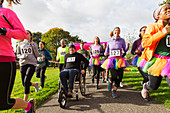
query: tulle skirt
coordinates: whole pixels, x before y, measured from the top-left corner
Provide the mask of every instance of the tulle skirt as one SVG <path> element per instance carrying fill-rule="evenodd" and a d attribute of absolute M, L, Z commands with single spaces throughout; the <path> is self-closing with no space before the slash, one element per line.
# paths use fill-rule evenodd
<path fill-rule="evenodd" d="M 146 60 L 142 59 L 139 63 L 139 68 L 140 66 L 143 70 L 143 71 L 155 76 L 161 76 L 159 75 L 164 76 L 168 76 L 169 79 L 170 77 L 170 57 L 166 56 L 162 56 L 160 55 L 154 54 L 153 58 L 148 62 Z"/>
<path fill-rule="evenodd" d="M 107 59 L 106 59 L 102 65 L 100 66 L 105 69 L 113 68 L 118 70 L 118 68 L 127 67 L 129 66 L 129 63 L 122 57 L 111 57 Z"/>
<path fill-rule="evenodd" d="M 138 55 L 134 57 L 131 63 L 131 65 L 136 66 L 134 67 L 139 67 L 139 64 L 142 59 L 139 55 Z"/>
<path fill-rule="evenodd" d="M 89 66 L 94 66 L 94 65 L 98 66 L 101 65 L 102 57 L 92 57 L 94 58 L 90 58 Z"/>

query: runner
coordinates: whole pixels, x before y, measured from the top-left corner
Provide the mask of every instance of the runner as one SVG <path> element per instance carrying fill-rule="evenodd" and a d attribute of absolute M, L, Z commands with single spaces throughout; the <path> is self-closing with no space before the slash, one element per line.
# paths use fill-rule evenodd
<path fill-rule="evenodd" d="M 50 63 L 47 61 L 52 59 L 51 53 L 50 55 L 49 51 L 44 48 L 45 44 L 45 42 L 39 42 L 39 47 L 38 51 L 39 53 L 39 57 L 37 57 L 37 62 L 36 73 L 36 77 L 41 79 L 41 88 L 45 87 L 44 86 L 45 80 L 46 78 L 45 73 L 46 69 Z"/>
<path fill-rule="evenodd" d="M 92 83 L 94 83 L 94 78 L 96 74 L 97 76 L 97 89 L 99 89 L 99 85 L 98 87 L 99 83 L 100 71 L 104 71 L 103 70 L 100 66 L 100 61 L 103 60 L 99 58 L 101 58 L 102 55 L 103 57 L 104 51 L 103 47 L 104 46 L 100 45 L 100 41 L 99 37 L 96 36 L 94 39 L 94 44 L 90 45 L 89 49 L 90 47 L 90 56 L 91 54 L 90 64 L 88 65 L 93 66 L 93 70 Z"/>
<path fill-rule="evenodd" d="M 148 81 L 148 74 L 142 71 L 142 69 L 138 66 L 140 65 L 138 65 L 141 60 L 141 56 L 144 49 L 141 44 L 142 39 L 145 33 L 147 27 L 145 26 L 144 26 L 140 28 L 140 32 L 139 36 L 140 38 L 135 41 L 132 46 L 131 53 L 131 54 L 136 55 L 132 61 L 131 64 L 136 67 L 138 67 L 138 69 L 143 78 L 143 82 L 142 80 L 141 84 L 144 85 L 142 84 Z"/>
<path fill-rule="evenodd" d="M 69 49 L 66 45 L 66 43 L 64 39 L 63 39 L 59 42 L 61 42 L 61 48 L 60 46 L 57 50 L 57 59 L 56 57 L 57 61 L 58 63 L 59 61 L 59 67 L 60 73 L 62 69 L 64 64 L 64 58 L 67 53 L 69 53 Z"/>
<path fill-rule="evenodd" d="M 156 9 L 153 14 L 154 18 L 157 21 L 154 23 L 149 25 L 146 30 L 145 34 L 142 40 L 142 45 L 145 49 L 141 57 L 143 58 L 139 64 L 140 67 L 142 67 L 143 71 L 148 73 L 148 75 L 149 81 L 143 84 L 143 88 L 141 92 L 142 97 L 146 100 L 149 101 L 150 99 L 149 94 L 149 90 L 157 90 L 159 87 L 162 80 L 162 76 L 166 77 L 167 82 L 169 87 L 170 87 L 170 27 L 169 23 L 170 15 L 170 5 L 163 5 Z"/>
<path fill-rule="evenodd" d="M 24 41 L 19 43 L 17 47 L 17 56 L 19 59 L 20 68 L 22 80 L 22 83 L 25 89 L 24 94 L 24 100 L 27 101 L 29 94 L 30 90 L 30 86 L 34 86 L 35 87 L 35 91 L 38 92 L 39 88 L 39 84 L 38 82 L 36 83 L 31 83 L 31 80 L 33 75 L 35 71 L 35 68 L 37 64 L 37 60 L 36 60 L 39 55 L 38 51 L 38 47 L 36 43 L 34 42 L 32 42 L 32 33 L 28 30 L 26 30 L 28 37 Z"/>
<path fill-rule="evenodd" d="M 2 87 L 0 87 L 0 92 L 1 90 L 0 97 L 0 110 L 15 109 L 25 109 L 26 112 L 35 113 L 35 101 L 34 99 L 30 99 L 29 103 L 20 98 L 10 98 L 11 93 L 13 88 L 14 83 L 16 74 L 16 67 L 15 56 L 11 42 L 11 38 L 18 39 L 26 39 L 27 37 L 26 31 L 25 30 L 22 24 L 15 13 L 11 10 L 7 8 L 3 8 L 2 5 L 4 0 L 0 0 L 0 14 L 1 12 L 0 21 L 0 68 L 0 78 L 1 76 L 0 82 L 0 86 L 4 86 Z M 19 0 L 7 0 L 8 2 L 18 4 L 19 2 Z M 8 19 L 8 23 L 7 21 Z"/>
<path fill-rule="evenodd" d="M 109 52 L 109 56 L 107 60 L 105 60 L 105 62 L 100 66 L 105 69 L 109 69 L 111 73 L 111 77 L 109 82 L 108 84 L 108 88 L 110 92 L 112 89 L 112 85 L 113 81 L 115 81 L 114 90 L 113 88 L 112 96 L 115 98 L 117 98 L 117 89 L 120 85 L 120 82 L 123 76 L 123 67 L 127 67 L 128 65 L 128 64 L 122 56 L 122 48 L 125 53 L 126 53 L 126 47 L 125 40 L 119 36 L 120 32 L 120 28 L 119 27 L 115 27 L 112 34 L 113 34 L 112 38 L 107 42 L 107 47 L 105 52 L 105 56 L 107 56 Z"/>

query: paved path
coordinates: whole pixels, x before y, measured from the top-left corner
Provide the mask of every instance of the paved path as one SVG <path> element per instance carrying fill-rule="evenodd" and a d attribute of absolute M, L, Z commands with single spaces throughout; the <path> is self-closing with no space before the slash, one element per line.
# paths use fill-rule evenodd
<path fill-rule="evenodd" d="M 118 89 L 118 94 L 119 98 L 116 99 L 112 98 L 111 91 L 110 93 L 107 89 L 107 83 L 100 83 L 100 85 L 101 89 L 97 90 L 96 89 L 96 84 L 92 84 L 89 76 L 88 75 L 86 79 L 87 85 L 87 96 L 84 97 L 79 94 L 79 101 L 76 101 L 75 97 L 67 101 L 67 104 L 65 109 L 60 108 L 59 104 L 57 100 L 58 94 L 54 95 L 37 109 L 36 113 L 83 113 L 170 113 L 170 109 L 169 111 L 167 108 L 160 104 L 154 101 L 147 102 L 143 100 L 141 96 L 139 91 L 133 89 L 125 85 L 125 87 L 123 88 Z"/>

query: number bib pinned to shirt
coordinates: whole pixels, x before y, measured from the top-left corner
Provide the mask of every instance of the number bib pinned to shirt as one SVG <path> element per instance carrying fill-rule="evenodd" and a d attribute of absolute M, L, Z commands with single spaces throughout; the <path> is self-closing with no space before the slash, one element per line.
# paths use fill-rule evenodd
<path fill-rule="evenodd" d="M 68 57 L 67 60 L 67 62 L 75 62 L 75 59 L 77 58 L 73 57 Z"/>
<path fill-rule="evenodd" d="M 37 61 L 40 62 L 42 62 L 46 60 L 41 57 L 37 57 Z"/>
<path fill-rule="evenodd" d="M 92 53 L 93 55 L 97 55 L 95 54 L 99 55 L 100 54 L 99 50 L 93 50 Z"/>
<path fill-rule="evenodd" d="M 166 46 L 169 47 L 170 47 L 170 35 L 168 35 L 166 39 Z"/>
<path fill-rule="evenodd" d="M 66 52 L 60 52 L 61 57 L 62 55 L 66 55 Z"/>
<path fill-rule="evenodd" d="M 32 47 L 29 47 L 21 49 L 21 54 L 27 54 L 25 55 L 32 54 Z"/>
<path fill-rule="evenodd" d="M 110 53 L 109 53 L 111 57 L 120 57 L 121 56 L 120 51 L 121 50 L 110 50 Z"/>

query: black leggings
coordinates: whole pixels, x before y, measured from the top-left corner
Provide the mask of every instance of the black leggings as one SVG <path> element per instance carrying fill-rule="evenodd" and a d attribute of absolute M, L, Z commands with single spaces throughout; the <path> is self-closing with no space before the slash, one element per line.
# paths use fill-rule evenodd
<path fill-rule="evenodd" d="M 162 76 L 160 75 L 159 77 L 151 75 L 148 75 L 149 80 L 150 81 L 146 82 L 146 87 L 149 91 L 150 89 L 153 90 L 157 90 L 158 89 L 160 85 L 162 80 Z M 166 80 L 169 87 L 170 89 L 170 80 L 166 75 Z"/>
<path fill-rule="evenodd" d="M 26 64 L 28 65 L 21 66 L 20 68 L 22 80 L 22 83 L 25 88 L 24 94 L 29 94 L 30 90 L 30 86 L 33 84 L 30 82 L 35 71 L 35 66 L 33 65 Z"/>
<path fill-rule="evenodd" d="M 93 68 L 93 79 L 96 74 L 97 74 L 97 86 L 99 83 L 100 71 L 101 70 L 100 66 L 94 65 Z"/>
<path fill-rule="evenodd" d="M 118 70 L 117 70 L 113 68 L 110 69 L 111 76 L 110 80 L 112 84 L 114 80 L 115 82 L 115 86 L 118 87 L 120 86 L 120 82 L 122 81 L 123 75 L 123 68 L 118 68 Z"/>
<path fill-rule="evenodd" d="M 10 109 L 14 106 L 15 102 L 15 99 L 11 99 L 10 97 L 13 87 L 15 79 L 16 73 L 16 63 L 14 62 L 0 62 L 0 92 L 1 90 L 0 95 L 0 110 L 5 110 Z"/>
<path fill-rule="evenodd" d="M 142 72 L 144 71 L 140 68 L 142 67 L 138 67 L 138 69 L 144 80 L 143 79 L 143 83 L 147 82 L 148 80 L 148 73 Z"/>
<path fill-rule="evenodd" d="M 45 66 L 41 67 L 36 67 L 36 77 L 41 79 L 41 87 L 43 88 L 44 87 L 45 77 L 45 72 L 47 67 Z"/>

